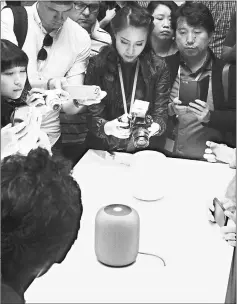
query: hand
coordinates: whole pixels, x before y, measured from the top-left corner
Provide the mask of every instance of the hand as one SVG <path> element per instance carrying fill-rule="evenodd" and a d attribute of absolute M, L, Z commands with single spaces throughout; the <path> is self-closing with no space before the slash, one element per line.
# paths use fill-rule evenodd
<path fill-rule="evenodd" d="M 205 123 L 209 122 L 210 118 L 210 114 L 209 105 L 205 102 L 198 99 L 196 99 L 195 102 L 190 102 L 188 108 L 190 112 L 194 113 L 200 123 L 201 122 Z"/>
<path fill-rule="evenodd" d="M 44 89 L 36 88 L 32 88 L 28 93 L 26 101 L 27 105 L 32 106 L 38 106 L 45 105 L 44 93 L 45 91 Z"/>
<path fill-rule="evenodd" d="M 18 142 L 19 146 L 19 153 L 24 154 L 22 155 L 27 155 L 28 153 L 31 149 L 35 149 L 37 146 L 37 142 L 39 138 L 40 127 L 42 118 L 42 116 L 40 112 L 37 108 L 33 107 L 30 107 L 28 114 L 27 119 L 29 119 L 29 122 L 26 127 L 27 131 L 27 134 L 23 137 L 20 138 Z M 22 107 L 23 108 L 18 108 L 20 109 L 24 108 Z"/>
<path fill-rule="evenodd" d="M 19 150 L 19 145 L 18 140 L 23 137 L 27 134 L 26 123 L 27 122 L 22 122 L 13 127 L 11 126 L 13 125 L 9 124 L 1 129 L 1 159 L 10 155 L 17 153 Z"/>
<path fill-rule="evenodd" d="M 66 77 L 61 77 L 59 78 L 55 78 L 49 79 L 48 84 L 49 87 L 47 87 L 51 90 L 56 89 L 64 89 L 64 86 L 68 85 L 68 83 Z"/>
<path fill-rule="evenodd" d="M 116 11 L 114 7 L 113 9 L 107 9 L 105 17 L 107 21 L 108 19 L 109 23 L 114 17 L 116 15 Z"/>
<path fill-rule="evenodd" d="M 226 211 L 223 213 L 229 218 L 236 224 L 236 203 L 231 200 L 232 199 L 225 198 L 223 202 L 223 206 Z"/>
<path fill-rule="evenodd" d="M 78 104 L 84 106 L 89 106 L 91 105 L 100 103 L 101 101 L 107 94 L 105 91 L 101 91 L 99 97 L 95 99 L 91 99 L 77 100 Z"/>
<path fill-rule="evenodd" d="M 123 116 L 108 122 L 104 125 L 104 130 L 106 135 L 113 135 L 113 136 L 118 138 L 123 139 L 129 138 L 131 132 L 129 126 L 128 120 L 129 122 L 129 120 L 127 115 L 123 115 Z"/>
<path fill-rule="evenodd" d="M 171 102 L 170 106 L 176 115 L 182 115 L 187 113 L 188 111 L 188 107 L 180 104 L 182 104 L 182 103 L 178 98 L 177 96 L 176 98 L 174 98 L 173 102 Z"/>
<path fill-rule="evenodd" d="M 30 106 L 34 106 L 38 107 L 42 115 L 49 111 L 54 110 L 59 110 L 61 107 L 62 102 L 61 101 L 61 95 L 64 99 L 66 94 L 69 95 L 66 91 L 60 89 L 48 90 L 41 89 L 37 88 L 33 88 L 29 93 L 29 97 L 27 101 L 27 102 Z M 58 105 L 58 108 L 53 108 Z"/>
<path fill-rule="evenodd" d="M 209 148 L 205 149 L 205 153 L 203 157 L 209 162 L 216 162 L 217 160 L 221 161 L 225 163 L 230 163 L 232 159 L 232 157 L 235 152 L 235 150 L 231 148 L 224 144 L 219 144 L 211 141 L 207 141 L 206 144 Z"/>
<path fill-rule="evenodd" d="M 52 155 L 51 146 L 48 136 L 45 132 L 41 131 L 39 133 L 39 137 L 37 143 L 36 142 L 37 147 L 40 147 L 45 149 L 48 150 L 49 154 Z"/>
<path fill-rule="evenodd" d="M 160 125 L 158 123 L 154 122 L 153 122 L 149 128 L 148 127 L 148 131 L 151 133 L 149 133 L 149 137 L 156 135 L 160 129 Z"/>
<path fill-rule="evenodd" d="M 222 226 L 220 230 L 222 234 L 224 239 L 229 243 L 229 245 L 236 247 L 236 226 Z"/>
<path fill-rule="evenodd" d="M 229 183 L 226 190 L 225 197 L 226 198 L 230 200 L 236 204 L 236 176 L 235 174 Z"/>

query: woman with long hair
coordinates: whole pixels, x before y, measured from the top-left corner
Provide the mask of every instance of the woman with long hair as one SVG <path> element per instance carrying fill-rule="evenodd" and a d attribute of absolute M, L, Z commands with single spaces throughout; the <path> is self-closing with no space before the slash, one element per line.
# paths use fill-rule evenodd
<path fill-rule="evenodd" d="M 170 90 L 169 73 L 166 65 L 163 59 L 156 60 L 156 64 L 153 63 L 150 45 L 150 36 L 153 29 L 153 18 L 144 8 L 133 5 L 127 5 L 119 10 L 111 22 L 111 26 L 113 31 L 112 40 L 112 45 L 104 47 L 98 55 L 90 59 L 85 80 L 85 84 L 90 85 L 98 85 L 103 90 L 107 92 L 107 96 L 100 103 L 88 107 L 90 115 L 88 117 L 88 126 L 89 130 L 86 141 L 89 148 L 100 149 L 112 151 L 120 151 L 133 152 L 140 149 L 156 147 L 159 142 L 159 139 L 166 129 L 167 113 L 167 108 Z M 135 113 L 135 107 L 140 107 L 141 113 Z M 146 106 L 148 109 L 146 113 Z"/>

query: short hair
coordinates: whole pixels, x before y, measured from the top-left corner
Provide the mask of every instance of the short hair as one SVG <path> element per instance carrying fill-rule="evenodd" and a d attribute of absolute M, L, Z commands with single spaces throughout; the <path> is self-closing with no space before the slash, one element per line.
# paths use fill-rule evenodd
<path fill-rule="evenodd" d="M 65 257 L 67 253 L 76 239 L 80 226 L 80 221 L 83 209 L 81 201 L 81 193 L 79 185 L 69 173 L 71 168 L 66 160 L 56 159 L 50 156 L 48 151 L 41 148 L 30 151 L 27 156 L 17 154 L 4 158 L 1 164 L 1 238 L 2 274 L 4 279 L 10 281 L 17 279 L 17 274 L 24 273 L 24 269 L 39 269 L 47 262 L 61 262 Z"/>
<path fill-rule="evenodd" d="M 164 5 L 168 7 L 170 9 L 171 13 L 171 20 L 173 19 L 173 16 L 177 9 L 178 9 L 178 5 L 173 1 L 150 1 L 150 2 L 147 8 L 148 12 L 152 15 L 157 7 L 160 5 Z M 171 24 L 171 25 L 173 29 L 173 24 L 171 21 Z"/>
<path fill-rule="evenodd" d="M 212 14 L 211 13 L 207 6 L 206 6 L 202 3 L 196 3 L 189 1 L 187 1 L 181 5 L 177 10 L 174 15 L 173 22 L 173 27 L 175 30 L 177 26 L 177 22 L 180 17 L 184 17 L 189 25 L 194 27 L 201 26 L 210 34 L 214 32 L 215 30 L 215 26 Z"/>
<path fill-rule="evenodd" d="M 14 67 L 27 67 L 28 63 L 28 57 L 25 52 L 12 42 L 5 39 L 1 39 L 1 72 L 3 72 Z"/>

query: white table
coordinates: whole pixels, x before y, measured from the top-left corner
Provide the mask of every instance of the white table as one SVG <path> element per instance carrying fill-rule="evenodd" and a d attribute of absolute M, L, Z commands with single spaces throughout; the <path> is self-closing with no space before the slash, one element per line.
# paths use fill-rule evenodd
<path fill-rule="evenodd" d="M 216 196 L 223 195 L 227 185 L 235 173 L 228 165 L 177 159 L 168 159 L 168 166 L 170 190 L 163 199 L 153 202 L 140 201 L 132 197 L 129 188 L 129 167 L 104 160 L 90 150 L 74 168 L 74 175 L 81 187 L 84 210 L 78 239 L 61 265 L 54 265 L 43 277 L 36 279 L 25 294 L 26 303 L 164 303 L 224 303 L 233 249 L 221 238 L 219 227 L 215 224 L 210 224 L 207 219 L 206 204 Z M 103 206 L 114 203 L 123 203 L 136 209 L 140 216 L 140 251 L 157 254 L 165 259 L 167 265 L 165 268 L 161 261 L 154 257 L 139 254 L 135 263 L 129 267 L 121 268 L 112 268 L 104 266 L 97 261 L 94 251 L 94 224 L 97 211 Z"/>

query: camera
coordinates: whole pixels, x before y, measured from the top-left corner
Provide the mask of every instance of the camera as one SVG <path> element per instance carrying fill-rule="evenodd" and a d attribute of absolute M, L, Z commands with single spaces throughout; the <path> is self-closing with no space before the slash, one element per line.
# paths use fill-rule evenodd
<path fill-rule="evenodd" d="M 132 112 L 131 117 L 129 120 L 130 128 L 134 145 L 137 148 L 142 149 L 146 148 L 149 144 L 149 133 L 148 129 L 151 125 L 153 122 L 153 120 L 151 116 L 149 115 L 145 115 L 145 117 L 138 117 L 134 112 L 133 114 Z"/>

